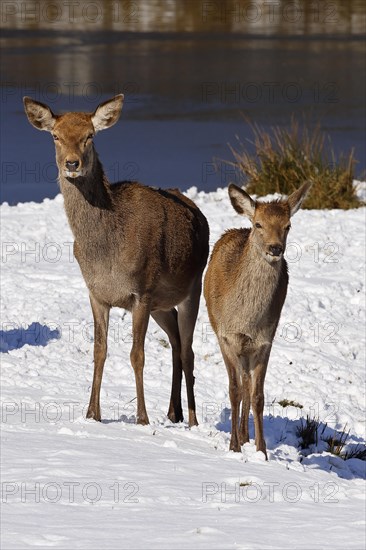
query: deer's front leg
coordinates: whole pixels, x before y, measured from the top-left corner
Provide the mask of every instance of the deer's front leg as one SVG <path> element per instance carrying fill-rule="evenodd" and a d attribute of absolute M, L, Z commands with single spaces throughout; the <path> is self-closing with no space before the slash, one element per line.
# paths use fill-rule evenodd
<path fill-rule="evenodd" d="M 266 449 L 266 444 L 264 438 L 263 421 L 264 399 L 264 383 L 267 367 L 270 351 L 267 346 L 263 347 L 263 348 L 254 359 L 253 363 L 253 367 L 251 370 L 251 402 L 253 411 L 255 430 L 255 442 L 257 451 L 262 451 L 268 461 Z"/>
<path fill-rule="evenodd" d="M 110 308 L 108 305 L 100 303 L 90 294 L 90 301 L 92 309 L 94 321 L 94 372 L 91 396 L 86 418 L 92 418 L 97 421 L 101 421 L 100 402 L 100 390 L 103 372 L 107 351 L 107 340 Z"/>
<path fill-rule="evenodd" d="M 247 358 L 243 356 L 242 359 L 243 364 L 242 369 L 241 375 L 242 385 L 242 409 L 240 425 L 239 430 L 239 435 L 240 445 L 249 442 L 249 417 L 250 407 L 251 385 L 251 378 L 249 370 L 249 362 Z"/>
<path fill-rule="evenodd" d="M 231 431 L 230 450 L 237 452 L 241 452 L 241 447 L 239 433 L 239 418 L 240 404 L 242 397 L 242 393 L 240 371 L 240 360 L 234 350 L 230 349 L 230 346 L 226 344 L 226 339 L 219 340 L 222 353 L 227 370 L 229 381 L 229 394 L 231 405 L 231 412 L 232 422 Z"/>
<path fill-rule="evenodd" d="M 144 360 L 145 362 L 144 348 L 145 338 L 149 320 L 150 310 L 150 300 L 145 298 L 146 299 L 138 299 L 137 298 L 132 310 L 133 332 L 133 344 L 130 356 L 131 362 L 135 375 L 137 398 L 137 414 L 136 423 L 144 425 L 149 424 L 149 421 L 146 409 L 144 395 L 143 378 Z"/>

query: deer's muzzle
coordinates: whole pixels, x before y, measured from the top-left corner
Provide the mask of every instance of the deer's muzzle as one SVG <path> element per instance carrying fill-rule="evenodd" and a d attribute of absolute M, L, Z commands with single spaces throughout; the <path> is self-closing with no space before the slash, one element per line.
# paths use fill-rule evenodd
<path fill-rule="evenodd" d="M 284 250 L 282 245 L 278 244 L 272 244 L 274 245 L 269 245 L 266 254 L 266 258 L 270 263 L 279 261 L 282 258 Z"/>
<path fill-rule="evenodd" d="M 66 160 L 65 163 L 65 176 L 67 177 L 76 178 L 83 175 L 83 171 L 80 167 L 80 162 L 79 160 L 75 160 L 69 161 L 71 160 Z"/>

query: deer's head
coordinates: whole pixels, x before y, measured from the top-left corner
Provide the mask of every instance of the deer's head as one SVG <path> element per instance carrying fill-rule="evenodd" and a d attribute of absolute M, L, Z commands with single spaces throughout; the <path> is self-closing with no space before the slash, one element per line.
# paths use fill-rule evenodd
<path fill-rule="evenodd" d="M 55 115 L 47 105 L 27 97 L 23 98 L 25 111 L 29 121 L 35 128 L 50 132 L 54 139 L 56 151 L 56 159 L 60 175 L 70 178 L 85 176 L 92 171 L 94 154 L 93 137 L 99 131 L 113 126 L 117 121 L 121 113 L 124 97 L 122 93 L 99 105 L 94 113 L 69 112 L 61 115 Z"/>
<path fill-rule="evenodd" d="M 283 256 L 286 246 L 287 237 L 291 226 L 290 218 L 297 212 L 306 196 L 312 184 L 311 182 L 306 182 L 297 190 L 290 195 L 287 200 L 283 201 L 261 202 L 254 201 L 245 191 L 233 184 L 229 184 L 229 196 L 234 209 L 240 214 L 244 215 L 249 218 L 253 225 L 251 232 L 251 241 L 270 264 L 279 261 Z"/>

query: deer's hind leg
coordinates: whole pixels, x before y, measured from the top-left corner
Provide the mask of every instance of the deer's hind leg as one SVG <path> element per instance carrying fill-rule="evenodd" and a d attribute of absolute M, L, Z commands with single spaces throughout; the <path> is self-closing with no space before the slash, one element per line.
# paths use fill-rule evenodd
<path fill-rule="evenodd" d="M 194 392 L 194 353 L 192 348 L 193 336 L 195 326 L 198 312 L 201 293 L 202 281 L 201 275 L 193 284 L 189 296 L 178 305 L 178 323 L 181 346 L 181 355 L 182 367 L 185 377 L 187 393 L 189 418 L 188 421 L 190 427 L 198 424 L 196 416 L 196 412 Z"/>
<path fill-rule="evenodd" d="M 150 314 L 158 324 L 167 334 L 172 348 L 172 355 L 173 369 L 171 395 L 168 413 L 168 418 L 174 423 L 183 421 L 183 416 L 181 400 L 182 371 L 181 348 L 178 321 L 177 310 L 173 308 L 169 311 L 156 311 Z"/>

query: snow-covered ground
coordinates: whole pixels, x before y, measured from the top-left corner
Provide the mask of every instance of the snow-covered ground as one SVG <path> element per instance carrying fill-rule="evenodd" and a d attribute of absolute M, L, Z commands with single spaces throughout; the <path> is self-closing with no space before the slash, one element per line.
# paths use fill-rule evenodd
<path fill-rule="evenodd" d="M 350 447 L 365 441 L 365 359 L 364 324 L 365 208 L 351 211 L 299 211 L 294 218 L 287 251 L 290 275 L 289 291 L 274 344 L 266 380 L 265 433 L 270 461 L 255 451 L 254 442 L 245 445 L 241 454 L 229 452 L 230 410 L 226 370 L 202 300 L 193 345 L 196 353 L 195 388 L 199 426 L 189 430 L 186 423 L 172 425 L 166 418 L 172 373 L 170 352 L 165 335 L 151 320 L 146 341 L 145 393 L 151 425 L 144 427 L 134 425 L 135 385 L 129 358 L 131 343 L 131 316 L 120 310 L 113 310 L 109 336 L 109 349 L 102 387 L 102 424 L 85 420 L 93 371 L 92 317 L 86 288 L 71 249 L 72 238 L 63 209 L 62 196 L 54 200 L 1 207 L 2 227 L 1 330 L 2 394 L 2 548 L 117 549 L 316 549 L 360 549 L 365 547 L 365 462 L 355 459 L 345 461 L 325 452 L 325 442 L 301 456 L 295 431 L 307 413 L 327 424 L 323 436 L 346 427 Z M 209 219 L 212 245 L 225 229 L 247 223 L 231 209 L 226 189 L 207 194 L 188 191 Z M 278 402 L 284 399 L 292 400 L 303 407 L 282 407 Z"/>

